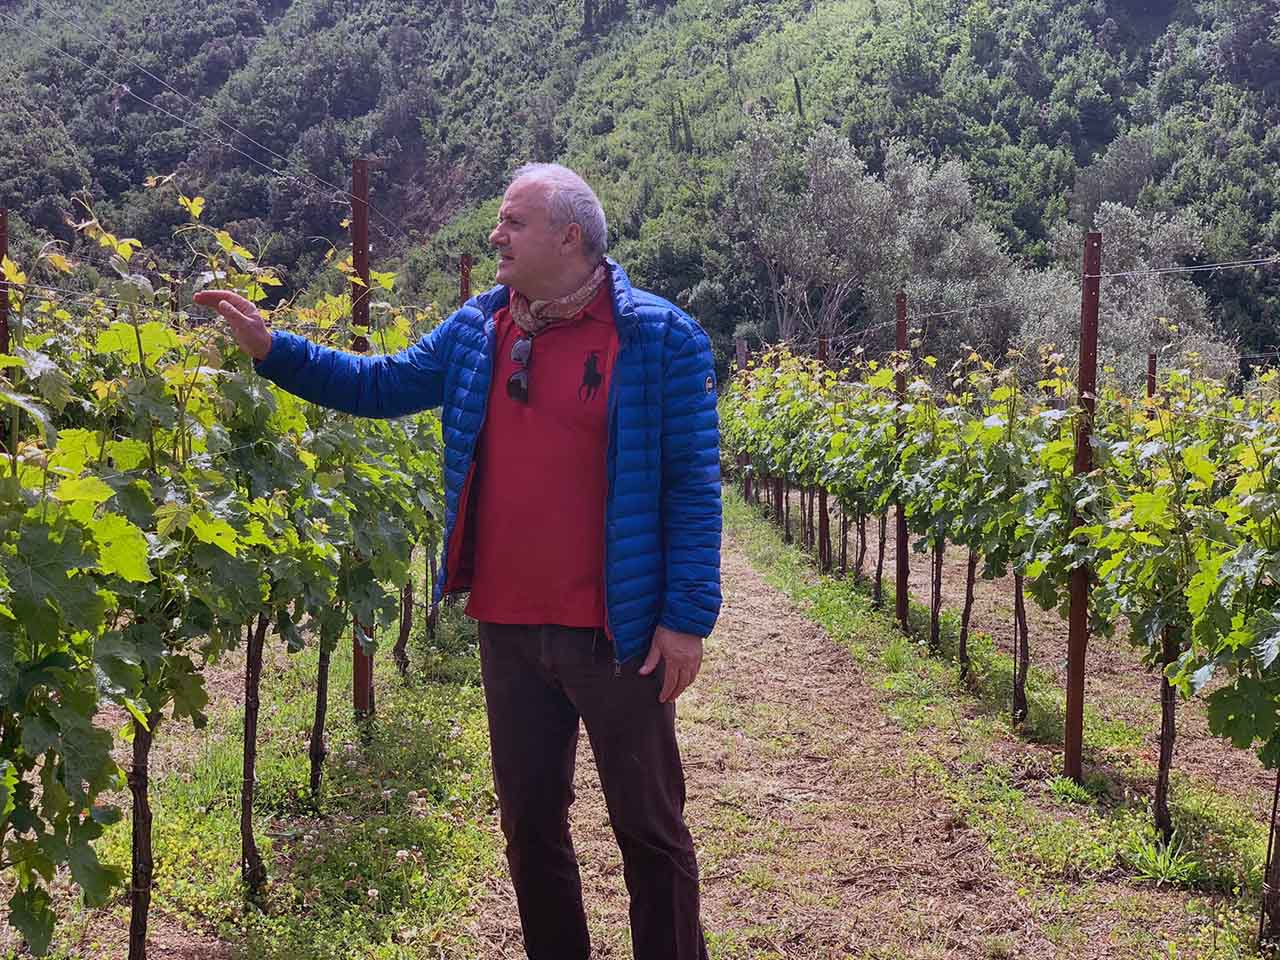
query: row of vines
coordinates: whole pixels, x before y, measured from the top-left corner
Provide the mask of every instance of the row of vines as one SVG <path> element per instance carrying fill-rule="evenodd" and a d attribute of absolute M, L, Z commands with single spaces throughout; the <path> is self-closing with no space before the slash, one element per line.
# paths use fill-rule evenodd
<path fill-rule="evenodd" d="M 1174 830 L 1167 803 L 1177 696 L 1206 695 L 1210 729 L 1242 748 L 1256 747 L 1265 766 L 1280 767 L 1280 378 L 1267 372 L 1241 392 L 1187 370 L 1169 370 L 1153 397 L 1133 398 L 1111 390 L 1100 391 L 1093 421 L 1093 470 L 1074 475 L 1075 432 L 1084 412 L 1068 404 L 1068 373 L 1059 356 L 1015 357 L 1005 370 L 974 354 L 945 371 L 901 352 L 884 364 L 860 359 L 840 372 L 779 347 L 736 373 L 722 404 L 724 451 L 758 492 L 765 489 L 780 518 L 791 508 L 784 487 L 800 488 L 804 530 L 819 488 L 836 499 L 855 539 L 855 568 L 860 575 L 867 555 L 868 520 L 879 520 L 874 596 L 880 600 L 887 513 L 901 504 L 917 551 L 932 563 L 931 644 L 938 645 L 942 561 L 948 547 L 968 551 L 968 581 L 957 650 L 960 672 L 968 670 L 967 643 L 975 577 L 1014 576 L 1014 721 L 1025 719 L 1029 644 L 1023 592 L 1045 608 L 1066 611 L 1072 570 L 1085 563 L 1092 569 L 1090 629 L 1109 632 L 1123 622 L 1146 663 L 1161 673 L 1162 729 L 1154 819 L 1167 840 Z M 909 378 L 904 394 L 894 388 L 898 373 Z M 1267 876 L 1267 888 L 1280 891 L 1280 878 Z"/>
<path fill-rule="evenodd" d="M 259 678 L 268 633 L 295 650 L 310 642 L 320 646 L 309 790 L 318 799 L 322 782 L 329 655 L 356 620 L 370 631 L 403 621 L 402 595 L 414 546 L 438 539 L 439 421 L 433 415 L 388 422 L 359 420 L 303 403 L 261 380 L 214 321 L 186 314 L 170 301 L 170 280 L 233 288 L 259 303 L 282 281 L 225 231 L 200 224 L 201 201 L 181 198 L 191 220 L 178 229 L 197 264 L 191 278 L 168 277 L 133 240 L 116 237 L 91 215 L 78 228 L 101 255 L 97 275 L 51 248 L 32 264 L 3 263 L 9 288 L 11 346 L 0 365 L 0 870 L 13 883 L 8 918 L 35 954 L 47 951 L 56 923 L 50 883 L 67 870 L 93 906 L 126 881 L 131 895 L 130 959 L 144 958 L 152 871 L 148 760 L 167 723 L 204 724 L 208 701 L 203 672 L 229 651 L 245 644 L 245 740 L 242 809 L 242 871 L 248 894 L 255 895 L 267 876 L 252 833 Z M 311 307 L 276 311 L 276 321 L 337 347 L 352 343 L 348 296 L 328 296 Z M 376 305 L 370 339 L 375 350 L 392 351 L 410 343 L 437 315 Z M 93 842 L 124 813 L 116 802 L 127 787 L 132 799 L 131 871 L 99 861 Z M 128 711 L 125 727 L 114 733 L 101 725 L 109 703 Z M 111 755 L 117 737 L 131 743 L 131 761 L 120 767 Z M 92 285 L 88 297 L 65 291 Z"/>

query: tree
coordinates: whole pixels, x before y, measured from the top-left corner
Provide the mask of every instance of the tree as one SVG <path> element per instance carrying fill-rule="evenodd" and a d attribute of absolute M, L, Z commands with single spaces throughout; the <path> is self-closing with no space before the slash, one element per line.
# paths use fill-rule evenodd
<path fill-rule="evenodd" d="M 1096 213 L 1092 226 L 1103 233 L 1103 273 L 1117 275 L 1102 280 L 1099 332 L 1099 356 L 1103 380 L 1135 389 L 1144 381 L 1148 351 L 1160 352 L 1163 364 L 1197 365 L 1214 376 L 1230 376 L 1236 368 L 1236 349 L 1215 332 L 1204 293 L 1184 275 L 1149 272 L 1177 266 L 1197 257 L 1203 249 L 1200 224 L 1188 214 L 1143 213 L 1121 204 L 1103 202 Z M 1078 349 L 1078 322 L 1068 320 L 1069 300 L 1062 294 L 1059 309 L 1025 322 L 1019 341 L 1023 352 L 1033 357 L 1041 345 L 1052 344 L 1072 358 Z M 1081 250 L 1081 232 L 1064 222 L 1054 229 L 1053 244 L 1063 274 L 1078 279 Z M 1074 297 L 1078 317 L 1078 291 Z"/>

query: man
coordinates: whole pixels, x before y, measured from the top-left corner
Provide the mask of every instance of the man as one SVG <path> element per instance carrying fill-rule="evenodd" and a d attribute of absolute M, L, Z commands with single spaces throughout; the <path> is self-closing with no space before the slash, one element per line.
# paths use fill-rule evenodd
<path fill-rule="evenodd" d="M 674 731 L 675 701 L 695 678 L 720 605 L 719 562 L 721 516 L 715 380 L 708 338 L 696 323 L 667 301 L 631 287 L 621 267 L 606 258 L 606 218 L 591 188 L 566 167 L 539 164 L 521 167 L 504 196 L 490 241 L 499 253 L 498 286 L 472 299 L 413 347 L 392 356 L 360 357 L 322 348 L 290 333 L 270 333 L 249 302 L 227 291 L 202 292 L 196 302 L 218 308 L 261 374 L 303 398 L 359 415 L 395 417 L 442 405 L 446 491 L 446 542 L 441 592 L 470 591 L 467 613 L 479 620 L 480 652 L 501 821 L 529 960 L 586 960 L 590 953 L 578 867 L 568 828 L 579 721 L 585 725 L 624 862 L 635 960 L 704 960 L 696 860 L 683 814 L 686 789 Z"/>

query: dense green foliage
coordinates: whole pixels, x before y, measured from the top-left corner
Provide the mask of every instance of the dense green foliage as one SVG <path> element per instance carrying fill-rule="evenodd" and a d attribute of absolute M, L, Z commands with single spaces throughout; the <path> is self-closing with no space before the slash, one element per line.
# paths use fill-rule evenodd
<path fill-rule="evenodd" d="M 308 180 L 277 177 L 235 151 L 292 174 L 305 171 L 344 187 L 355 155 L 379 157 L 373 190 L 389 221 L 374 215 L 375 260 L 431 240 L 405 262 L 408 297 L 452 299 L 457 254 L 482 255 L 494 197 L 518 161 L 560 159 L 578 167 L 598 187 L 610 215 L 615 250 L 638 281 L 693 308 L 723 348 L 738 324 L 758 324 L 769 285 L 734 217 L 733 151 L 751 124 L 769 120 L 792 127 L 797 145 L 825 125 L 850 141 L 871 173 L 878 174 L 893 140 L 926 159 L 961 161 L 973 190 L 974 216 L 986 220 L 1015 260 L 1079 269 L 1053 242 L 1060 224 L 1089 225 L 1104 200 L 1135 207 L 1145 216 L 1188 213 L 1201 238 L 1193 257 L 1202 263 L 1269 254 L 1280 238 L 1280 44 L 1274 3 L 1239 0 L 1154 5 L 1113 0 L 830 0 L 554 0 L 453 0 L 449 3 L 276 0 L 271 3 L 104 3 L 70 14 L 84 27 L 68 27 L 52 5 L 15 3 L 3 40 L 22 72 L 19 95 L 0 121 L 0 197 L 36 227 L 59 232 L 69 190 L 92 188 L 105 215 L 149 243 L 165 242 L 175 215 L 140 188 L 145 176 L 179 171 L 186 192 L 208 196 L 211 220 L 266 241 L 294 284 L 310 278 L 324 249 L 308 238 L 339 236 L 345 198 Z M 1273 270 L 1242 270 L 1197 278 L 1223 334 L 1253 348 L 1274 345 L 1280 294 Z M 139 103 L 120 87 L 41 46 L 42 37 L 208 132 L 198 132 Z M 199 103 L 197 108 L 149 78 L 129 61 L 138 62 Z M 854 297 L 842 308 L 854 317 L 873 308 Z M 220 120 L 251 135 L 260 148 L 217 125 Z M 482 259 L 475 282 L 492 275 Z"/>
<path fill-rule="evenodd" d="M 96 725 L 102 704 L 119 703 L 132 718 L 122 735 L 150 743 L 163 721 L 203 723 L 209 698 L 201 671 L 249 634 L 245 626 L 257 620 L 259 645 L 269 624 L 292 651 L 304 645 L 303 621 L 316 644 L 330 649 L 356 619 L 371 626 L 398 622 L 412 548 L 437 527 L 439 420 L 429 415 L 394 423 L 356 419 L 308 405 L 266 384 L 215 326 L 171 309 L 167 294 L 130 266 L 147 259 L 135 240 L 121 239 L 90 219 L 81 230 L 116 265 L 117 281 L 84 300 L 44 295 L 35 278 L 69 268 L 55 253 L 23 269 L 6 258 L 3 275 L 12 285 L 12 353 L 0 357 L 0 411 L 4 453 L 0 460 L 0 867 L 16 881 L 7 917 L 38 954 L 49 943 L 54 921 L 48 889 L 57 868 L 67 866 L 90 903 L 101 903 L 121 874 L 118 867 L 100 865 L 92 843 L 120 813 L 100 796 L 124 785 L 124 773 L 111 758 L 112 733 Z M 226 232 L 200 224 L 200 202 L 182 199 L 191 217 L 182 234 L 207 269 L 203 279 L 232 285 L 259 302 L 279 280 Z M 336 297 L 290 316 L 289 323 L 323 341 L 350 343 L 349 299 Z M 380 350 L 398 349 L 420 332 L 408 316 L 381 311 L 371 339 Z M 147 775 L 136 751 L 128 780 L 136 804 Z M 135 855 L 134 889 L 150 888 L 149 871 L 140 879 Z"/>

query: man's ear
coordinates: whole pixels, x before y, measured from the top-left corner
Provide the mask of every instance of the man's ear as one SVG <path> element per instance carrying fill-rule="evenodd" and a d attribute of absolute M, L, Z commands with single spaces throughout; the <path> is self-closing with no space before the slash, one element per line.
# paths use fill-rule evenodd
<path fill-rule="evenodd" d="M 562 247 L 565 253 L 574 253 L 582 246 L 582 230 L 580 225 L 576 223 L 570 223 L 566 228 L 562 240 Z"/>

